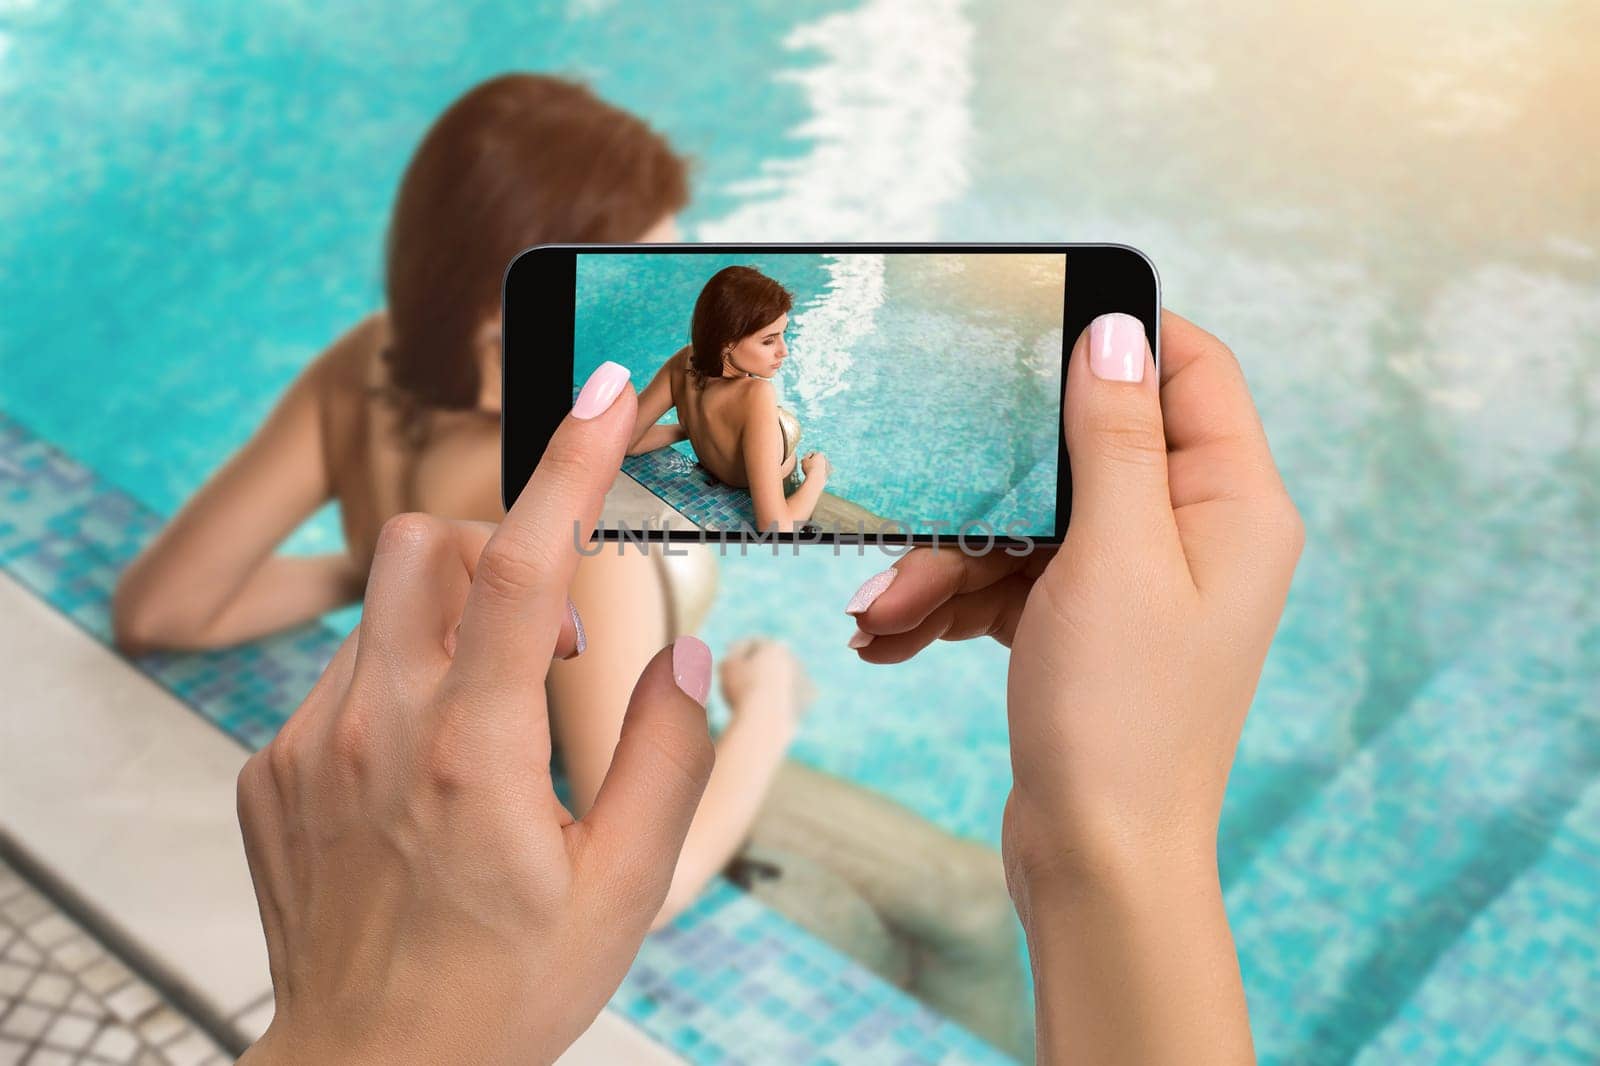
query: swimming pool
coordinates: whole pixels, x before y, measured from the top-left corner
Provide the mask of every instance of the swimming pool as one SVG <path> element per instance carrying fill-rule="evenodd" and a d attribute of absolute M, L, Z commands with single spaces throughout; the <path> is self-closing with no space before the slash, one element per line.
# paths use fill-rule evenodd
<path fill-rule="evenodd" d="M 1173 307 L 1225 336 L 1240 354 L 1309 535 L 1305 559 L 1246 731 L 1224 814 L 1224 877 L 1264 1062 L 1591 1061 L 1600 1055 L 1600 501 L 1600 222 L 1590 126 L 1567 102 L 1600 98 L 1592 61 L 1600 15 L 1579 3 L 1515 9 L 1489 0 L 1399 7 L 1370 0 L 1310 11 L 1270 4 L 1229 12 L 1163 0 L 1102 7 L 919 2 L 721 5 L 684 20 L 601 2 L 538 0 L 518 5 L 395 3 L 378 6 L 37 3 L 0 9 L 0 84 L 11 118 L 0 133 L 0 409 L 159 511 L 168 512 L 250 431 L 298 366 L 376 301 L 381 232 L 397 173 L 429 117 L 474 79 L 515 66 L 582 73 L 606 96 L 646 114 L 699 160 L 689 235 L 705 240 L 1120 240 L 1151 254 Z M 729 558 L 707 636 L 715 649 L 748 632 L 778 633 L 802 654 L 822 693 L 795 748 L 801 758 L 881 789 L 944 826 L 994 842 L 1008 777 L 999 648 L 942 646 L 904 669 L 869 669 L 846 652 L 842 604 L 879 558 Z M 339 534 L 327 514 L 296 535 L 299 549 L 327 548 Z"/>

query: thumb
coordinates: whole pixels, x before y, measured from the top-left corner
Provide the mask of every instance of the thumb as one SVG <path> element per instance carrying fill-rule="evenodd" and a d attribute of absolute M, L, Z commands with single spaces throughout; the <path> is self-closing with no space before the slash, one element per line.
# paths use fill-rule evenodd
<path fill-rule="evenodd" d="M 1069 359 L 1063 406 L 1063 423 L 1071 474 L 1071 499 L 1068 538 L 1085 538 L 1091 543 L 1133 543 L 1147 546 L 1149 537 L 1170 537 L 1172 545 L 1178 545 L 1167 477 L 1167 454 L 1157 376 L 1143 321 L 1131 315 L 1114 313 L 1098 316 L 1080 336 Z"/>
<path fill-rule="evenodd" d="M 653 919 L 665 898 L 685 838 L 712 770 L 714 755 L 704 706 L 712 681 L 710 648 L 693 636 L 683 636 L 656 654 L 645 668 L 633 692 L 610 765 L 591 809 L 582 820 L 593 848 L 589 852 L 611 867 L 604 875 L 624 888 L 626 901 L 646 906 L 645 920 Z"/>

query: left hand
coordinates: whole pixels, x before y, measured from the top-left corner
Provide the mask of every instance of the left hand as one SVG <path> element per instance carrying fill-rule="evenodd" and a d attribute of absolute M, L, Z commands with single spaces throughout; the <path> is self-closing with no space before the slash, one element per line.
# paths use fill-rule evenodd
<path fill-rule="evenodd" d="M 1100 316 L 1078 339 L 1067 366 L 1062 418 L 1073 485 L 1069 526 L 1060 549 L 1018 560 L 996 551 L 974 559 L 954 551 L 913 553 L 867 583 L 847 605 L 867 639 L 852 641 L 863 659 L 884 663 L 909 658 L 934 640 L 993 635 L 1011 647 L 1006 698 L 1014 780 L 1002 823 L 1002 854 L 1036 976 L 1038 1061 L 1231 1063 L 1254 1062 L 1247 1008 L 1216 866 L 1218 820 L 1235 749 L 1303 546 L 1304 526 L 1281 478 L 1238 362 L 1221 340 L 1164 311 L 1159 381 L 1142 323 L 1125 315 Z"/>
<path fill-rule="evenodd" d="M 623 977 L 663 899 L 714 758 L 703 708 L 711 677 L 710 651 L 692 637 L 683 637 L 648 663 L 633 694 L 614 757 L 592 809 L 576 822 L 553 794 L 544 680 L 569 612 L 565 594 L 634 422 L 634 393 L 615 372 L 562 423 L 525 492 L 485 544 L 483 530 L 416 514 L 388 522 L 375 554 L 362 623 L 270 746 L 250 759 L 238 779 L 239 815 L 268 945 L 277 1014 L 246 1063 L 549 1063 L 590 1024 Z"/>

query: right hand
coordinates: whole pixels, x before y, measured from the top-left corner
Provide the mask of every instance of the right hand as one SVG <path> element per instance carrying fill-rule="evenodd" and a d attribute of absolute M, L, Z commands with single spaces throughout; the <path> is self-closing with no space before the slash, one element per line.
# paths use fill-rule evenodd
<path fill-rule="evenodd" d="M 831 471 L 831 467 L 823 452 L 810 452 L 801 459 L 801 469 L 807 479 L 820 478 L 825 482 Z"/>
<path fill-rule="evenodd" d="M 1226 345 L 1173 313 L 1164 313 L 1160 386 L 1141 339 L 1146 369 L 1139 384 L 1099 378 L 1090 368 L 1088 333 L 1079 339 L 1069 363 L 1063 416 L 1073 483 L 1072 516 L 1062 548 L 1015 559 L 998 550 L 982 557 L 919 548 L 899 562 L 875 597 L 857 594 L 858 649 L 867 662 L 906 660 L 935 640 L 992 636 L 1013 649 L 1007 690 L 1015 785 L 1006 810 L 1003 842 L 1014 891 L 1071 863 L 1175 853 L 1214 865 L 1216 826 L 1233 753 L 1303 545 L 1303 527 L 1274 464 L 1241 370 Z"/>
<path fill-rule="evenodd" d="M 238 781 L 238 811 L 265 932 L 276 1016 L 244 1061 L 251 1063 L 549 1063 L 592 1022 L 626 972 L 665 896 L 714 759 L 703 707 L 711 679 L 710 651 L 692 637 L 682 637 L 643 667 L 598 797 L 582 819 L 573 819 L 552 790 L 545 679 L 571 613 L 566 593 L 632 429 L 635 398 L 618 369 L 590 379 L 514 506 L 494 531 L 414 514 L 390 521 L 379 538 L 361 624 L 275 739 L 246 763 Z"/>

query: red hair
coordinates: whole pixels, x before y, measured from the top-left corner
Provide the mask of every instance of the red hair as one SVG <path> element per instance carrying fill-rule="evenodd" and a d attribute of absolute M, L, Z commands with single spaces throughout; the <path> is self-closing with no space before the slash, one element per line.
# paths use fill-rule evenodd
<path fill-rule="evenodd" d="M 474 353 L 482 322 L 499 314 L 503 273 L 518 251 L 540 243 L 631 242 L 688 201 L 687 166 L 661 135 L 636 116 L 604 102 L 582 85 L 544 75 L 507 74 L 479 84 L 453 103 L 432 125 L 405 170 L 395 203 L 386 246 L 386 290 L 391 342 L 384 355 L 391 389 L 412 429 L 422 408 L 475 408 L 482 383 Z"/>
<path fill-rule="evenodd" d="M 754 268 L 735 265 L 720 270 L 707 281 L 696 301 L 692 317 L 689 367 L 703 378 L 723 376 L 723 351 L 788 312 L 792 306 L 792 295 L 783 285 Z"/>

